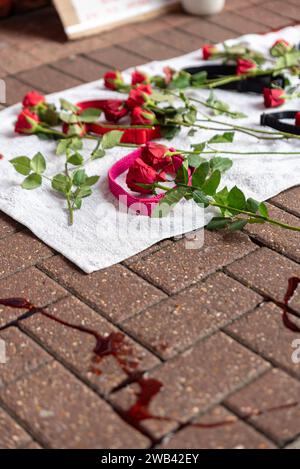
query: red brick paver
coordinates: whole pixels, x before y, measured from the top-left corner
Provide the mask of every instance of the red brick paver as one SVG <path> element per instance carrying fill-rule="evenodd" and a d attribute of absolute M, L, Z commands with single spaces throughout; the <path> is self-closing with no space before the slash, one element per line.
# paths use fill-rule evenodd
<path fill-rule="evenodd" d="M 204 247 L 199 250 L 186 249 L 185 240 L 166 240 L 115 266 L 90 275 L 84 274 L 4 214 L 0 213 L 0 297 L 24 297 L 62 320 L 93 329 L 105 337 L 118 332 L 126 346 L 126 359 L 132 360 L 135 371 L 145 372 L 144 379 L 160 380 L 161 388 L 149 404 L 149 412 L 154 416 L 166 417 L 165 421 L 154 419 L 141 422 L 130 420 L 126 412 L 137 400 L 142 387 L 126 374 L 114 356 L 106 356 L 97 366 L 99 374 L 90 373 L 95 339 L 51 321 L 40 314 L 22 317 L 26 311 L 0 306 L 0 339 L 5 341 L 8 362 L 0 365 L 0 448 L 169 448 L 252 448 L 299 447 L 299 364 L 293 358 L 298 357 L 294 340 L 300 337 L 283 326 L 281 305 L 291 276 L 300 276 L 299 235 L 269 226 L 249 226 L 243 234 L 206 233 Z M 287 0 L 283 8 L 279 0 L 227 0 L 225 10 L 218 16 L 199 18 L 176 12 L 133 25 L 126 25 L 83 40 L 67 42 L 58 16 L 51 7 L 25 17 L 15 17 L 0 22 L 0 78 L 5 78 L 7 89 L 7 105 L 19 102 L 27 91 L 34 88 L 42 92 L 57 91 L 100 78 L 107 69 L 136 67 L 150 60 L 164 59 L 200 48 L 203 43 L 224 41 L 239 34 L 262 32 L 294 24 L 300 19 L 299 0 Z M 297 186 L 275 197 L 269 203 L 270 213 L 285 222 L 300 225 L 300 191 Z M 300 286 L 289 303 L 294 321 L 299 323 Z M 203 427 L 230 419 L 233 424 Z"/>

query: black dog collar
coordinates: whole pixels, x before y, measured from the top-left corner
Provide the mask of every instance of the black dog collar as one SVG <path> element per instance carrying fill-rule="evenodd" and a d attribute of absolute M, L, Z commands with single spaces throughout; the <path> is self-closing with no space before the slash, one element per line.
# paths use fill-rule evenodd
<path fill-rule="evenodd" d="M 300 135 L 300 126 L 298 126 L 282 122 L 283 119 L 295 119 L 296 115 L 299 111 L 281 111 L 283 112 L 267 113 L 263 113 L 261 116 L 261 126 L 268 126 L 274 129 L 278 130 L 282 132 L 298 135 Z"/>
<path fill-rule="evenodd" d="M 285 78 L 281 75 L 274 77 L 270 74 L 260 76 L 248 78 L 235 82 L 220 86 L 220 88 L 225 89 L 232 90 L 236 90 L 240 92 L 251 92 L 261 94 L 264 88 L 271 88 L 272 84 L 284 88 L 285 86 Z M 208 66 L 195 67 L 187 68 L 183 70 L 193 75 L 202 72 L 207 72 L 207 79 L 215 79 L 232 75 L 236 74 L 236 65 L 206 65 Z"/>

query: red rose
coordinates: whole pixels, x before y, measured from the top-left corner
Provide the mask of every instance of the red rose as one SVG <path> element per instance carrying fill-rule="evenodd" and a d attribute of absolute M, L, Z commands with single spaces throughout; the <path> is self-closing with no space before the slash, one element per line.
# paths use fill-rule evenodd
<path fill-rule="evenodd" d="M 149 98 L 148 96 L 152 94 L 152 89 L 151 85 L 147 84 L 149 85 L 140 85 L 136 88 L 131 90 L 129 94 L 129 97 L 126 103 L 128 107 L 128 108 L 133 109 L 134 107 L 141 106 L 145 105 L 148 102 Z"/>
<path fill-rule="evenodd" d="M 149 110 L 145 109 L 141 107 L 136 107 L 132 110 L 131 119 L 131 124 L 134 125 L 153 125 L 157 122 L 155 113 Z"/>
<path fill-rule="evenodd" d="M 239 75 L 247 74 L 247 73 L 256 68 L 256 63 L 251 60 L 243 59 L 238 59 L 237 61 L 237 65 L 236 74 Z"/>
<path fill-rule="evenodd" d="M 264 96 L 264 103 L 266 108 L 278 107 L 285 103 L 285 98 L 283 97 L 284 93 L 284 89 L 272 88 L 264 88 L 263 92 Z"/>
<path fill-rule="evenodd" d="M 38 129 L 40 120 L 37 114 L 33 113 L 28 109 L 24 109 L 20 114 L 15 125 L 15 132 L 23 134 L 34 134 L 37 130 Z"/>
<path fill-rule="evenodd" d="M 64 123 L 63 126 L 63 131 L 66 135 L 71 136 L 77 136 L 82 137 L 86 135 L 88 131 L 88 128 L 86 124 L 82 123 L 68 124 Z"/>
<path fill-rule="evenodd" d="M 213 45 L 209 44 L 205 44 L 202 48 L 203 61 L 204 60 L 208 60 L 212 57 L 214 56 L 217 51 L 217 48 Z"/>
<path fill-rule="evenodd" d="M 277 57 L 283 55 L 287 52 L 292 49 L 292 47 L 286 40 L 282 39 L 279 39 L 275 41 L 270 50 L 271 55 Z"/>
<path fill-rule="evenodd" d="M 126 183 L 129 188 L 133 191 L 146 194 L 149 194 L 153 192 L 151 189 L 147 189 L 139 186 L 136 184 L 153 184 L 159 181 L 165 181 L 165 177 L 163 175 L 159 175 L 153 168 L 145 163 L 141 158 L 137 158 L 133 164 L 129 169 L 126 179 Z"/>
<path fill-rule="evenodd" d="M 45 102 L 45 97 L 37 92 L 36 91 L 32 91 L 28 93 L 24 97 L 22 105 L 26 108 L 39 106 L 38 105 Z"/>
<path fill-rule="evenodd" d="M 163 145 L 152 142 L 148 142 L 142 149 L 142 155 L 141 157 L 144 162 L 156 169 L 164 169 L 172 163 L 172 158 L 164 155 L 169 151 L 167 147 Z"/>
<path fill-rule="evenodd" d="M 132 84 L 133 86 L 139 84 L 147 83 L 149 82 L 149 78 L 148 78 L 147 74 L 144 73 L 140 71 L 136 70 L 132 73 Z"/>
<path fill-rule="evenodd" d="M 124 83 L 123 77 L 119 71 L 110 71 L 104 74 L 104 83 L 106 88 L 113 90 L 118 90 Z"/>
<path fill-rule="evenodd" d="M 300 112 L 297 112 L 295 117 L 296 121 L 296 126 L 300 126 Z"/>
<path fill-rule="evenodd" d="M 163 71 L 165 75 L 165 81 L 166 85 L 170 84 L 172 82 L 174 74 L 175 74 L 175 70 L 168 66 L 164 67 Z"/>
<path fill-rule="evenodd" d="M 103 109 L 105 116 L 106 120 L 110 122 L 116 123 L 122 118 L 127 115 L 129 111 L 127 107 L 125 107 L 124 102 L 125 101 L 119 100 L 107 100 L 103 105 L 102 109 Z"/>

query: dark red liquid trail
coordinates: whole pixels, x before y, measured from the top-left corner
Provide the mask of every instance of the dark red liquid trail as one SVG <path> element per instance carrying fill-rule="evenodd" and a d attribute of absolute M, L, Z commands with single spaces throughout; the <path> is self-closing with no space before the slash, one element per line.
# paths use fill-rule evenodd
<path fill-rule="evenodd" d="M 137 384 L 140 389 L 136 395 L 136 402 L 127 410 L 122 413 L 123 417 L 127 422 L 136 427 L 140 427 L 141 422 L 152 419 L 154 420 L 171 421 L 178 425 L 183 425 L 183 423 L 167 417 L 154 416 L 149 409 L 151 403 L 158 394 L 163 386 L 163 383 L 155 379 L 146 378 L 142 377 L 142 373 L 135 373 L 139 362 L 134 359 L 132 347 L 125 340 L 125 335 L 120 332 L 114 332 L 106 336 L 99 334 L 96 330 L 67 322 L 47 312 L 43 309 L 37 307 L 24 298 L 9 298 L 7 299 L 0 299 L 0 305 L 29 311 L 33 314 L 40 314 L 53 321 L 65 327 L 93 336 L 96 340 L 96 344 L 93 350 L 93 355 L 91 360 L 92 364 L 90 371 L 97 375 L 101 375 L 101 370 L 97 367 L 104 357 L 113 356 L 124 373 L 131 379 L 131 383 Z M 300 332 L 300 330 L 289 318 L 289 314 L 288 310 L 289 302 L 293 296 L 300 281 L 299 277 L 290 278 L 287 292 L 284 299 L 284 304 L 280 306 L 284 307 L 283 321 L 285 326 L 295 332 Z M 239 421 L 238 418 L 233 417 L 225 420 L 213 423 L 189 423 L 190 426 L 201 429 L 211 429 L 231 425 Z M 246 421 L 252 417 L 282 410 L 297 406 L 299 403 L 293 403 L 267 409 L 254 411 L 245 416 L 239 419 Z"/>

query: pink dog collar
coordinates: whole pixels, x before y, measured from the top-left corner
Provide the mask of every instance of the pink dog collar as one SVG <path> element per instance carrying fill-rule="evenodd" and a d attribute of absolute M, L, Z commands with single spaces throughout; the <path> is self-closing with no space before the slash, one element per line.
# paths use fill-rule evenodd
<path fill-rule="evenodd" d="M 142 149 L 140 148 L 116 162 L 110 169 L 108 173 L 108 177 L 109 187 L 113 195 L 119 200 L 125 203 L 129 209 L 134 207 L 134 212 L 138 212 L 142 215 L 147 216 L 151 216 L 152 212 L 155 207 L 164 196 L 166 194 L 162 194 L 147 198 L 143 196 L 134 196 L 122 187 L 117 181 L 118 177 L 129 169 L 137 158 L 141 157 L 142 153 Z M 174 156 L 173 159 L 175 169 L 178 170 L 183 161 L 182 156 Z M 170 151 L 174 151 L 174 149 L 170 149 Z"/>

